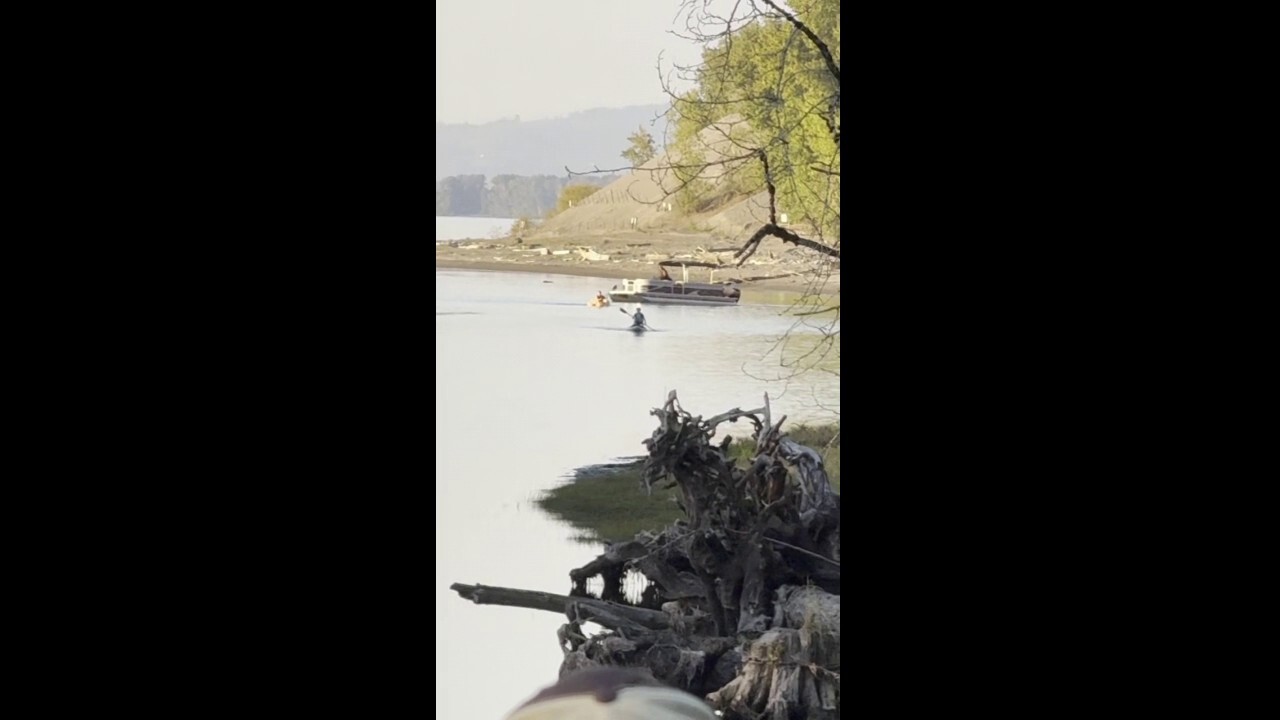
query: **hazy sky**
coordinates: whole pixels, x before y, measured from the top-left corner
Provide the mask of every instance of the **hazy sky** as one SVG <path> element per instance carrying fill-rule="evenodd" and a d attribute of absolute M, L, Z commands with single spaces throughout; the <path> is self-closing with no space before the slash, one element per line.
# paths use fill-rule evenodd
<path fill-rule="evenodd" d="M 681 0 L 439 0 L 436 5 L 436 121 L 479 123 L 517 115 L 524 119 L 553 117 L 591 108 L 660 103 L 665 101 L 656 68 L 660 52 L 666 69 L 672 60 L 686 64 L 697 61 L 701 48 L 668 32 L 684 25 L 678 18 Z"/>

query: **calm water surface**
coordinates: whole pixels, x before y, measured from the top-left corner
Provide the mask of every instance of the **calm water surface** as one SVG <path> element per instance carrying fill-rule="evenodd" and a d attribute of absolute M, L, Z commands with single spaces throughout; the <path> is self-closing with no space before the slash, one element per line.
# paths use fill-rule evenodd
<path fill-rule="evenodd" d="M 594 558 L 602 548 L 572 541 L 576 531 L 539 511 L 532 500 L 579 467 L 644 453 L 640 443 L 656 426 L 648 411 L 661 405 L 670 389 L 677 389 L 683 405 L 694 414 L 708 416 L 736 407 L 757 407 L 768 390 L 775 414 L 786 413 L 794 420 L 829 421 L 839 412 L 838 377 L 814 371 L 788 383 L 752 378 L 778 375 L 778 356 L 764 357 L 795 319 L 780 316 L 783 307 L 745 306 L 729 308 L 645 307 L 649 323 L 657 332 L 637 336 L 625 330 L 629 322 L 615 307 L 591 310 L 586 303 L 599 290 L 607 290 L 616 281 L 541 274 L 440 271 L 436 273 L 436 377 L 437 717 L 461 720 L 496 720 L 543 686 L 554 681 L 562 657 L 555 633 L 565 618 L 546 612 L 470 604 L 447 588 L 456 581 L 568 594 L 568 571 Z"/>
<path fill-rule="evenodd" d="M 498 218 L 456 217 L 436 216 L 436 231 L 435 240 L 440 241 L 467 239 L 485 239 L 501 237 L 505 237 L 515 221 L 514 219 Z"/>

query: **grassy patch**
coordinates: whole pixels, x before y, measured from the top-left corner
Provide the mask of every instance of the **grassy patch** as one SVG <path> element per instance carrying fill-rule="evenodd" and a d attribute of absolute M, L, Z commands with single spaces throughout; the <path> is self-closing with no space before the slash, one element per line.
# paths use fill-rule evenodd
<path fill-rule="evenodd" d="M 641 484 L 642 459 L 624 463 L 587 467 L 577 471 L 572 481 L 549 491 L 536 501 L 541 508 L 583 531 L 577 539 L 586 542 L 614 541 L 631 538 L 641 530 L 657 531 L 683 516 L 675 501 L 677 489 L 663 490 L 655 488 L 651 496 L 646 494 Z M 840 441 L 838 425 L 796 426 L 786 433 L 792 439 L 821 453 L 834 488 L 840 491 Z M 743 468 L 754 453 L 754 443 L 749 441 L 734 441 L 729 454 Z"/>
<path fill-rule="evenodd" d="M 627 539 L 644 529 L 657 530 L 673 522 L 683 515 L 675 503 L 676 490 L 654 489 L 652 495 L 646 495 L 641 482 L 643 459 L 623 464 L 587 467 L 577 471 L 572 481 L 549 491 L 536 501 L 541 508 L 584 531 L 577 539 L 586 542 Z"/>

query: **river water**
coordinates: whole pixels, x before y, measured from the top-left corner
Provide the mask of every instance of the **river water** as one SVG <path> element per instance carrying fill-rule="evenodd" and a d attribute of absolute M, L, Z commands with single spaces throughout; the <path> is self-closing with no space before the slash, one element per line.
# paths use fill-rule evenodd
<path fill-rule="evenodd" d="M 653 332 L 638 336 L 625 329 L 629 322 L 616 308 L 591 309 L 586 304 L 597 290 L 607 290 L 615 281 L 529 273 L 494 273 L 450 270 L 436 272 L 436 531 L 437 717 L 459 720 L 496 720 L 544 685 L 554 682 L 561 658 L 555 631 L 566 619 L 548 612 L 472 604 L 449 590 L 450 583 L 484 584 L 568 594 L 568 571 L 594 558 L 603 548 L 573 541 L 576 530 L 547 516 L 532 502 L 541 492 L 562 482 L 578 467 L 644 453 L 641 442 L 656 427 L 650 413 L 675 388 L 685 408 L 707 417 L 735 407 L 757 407 L 768 390 L 776 417 L 785 412 L 795 421 L 830 422 L 839 411 L 838 376 L 822 371 L 810 372 L 788 382 L 763 379 L 786 374 L 773 347 L 795 322 L 780 306 L 698 307 L 645 307 Z M 799 331 L 800 345 L 815 334 Z"/>
<path fill-rule="evenodd" d="M 468 217 L 436 216 L 436 242 L 451 240 L 470 239 L 479 240 L 506 237 L 516 220 L 506 218 Z"/>

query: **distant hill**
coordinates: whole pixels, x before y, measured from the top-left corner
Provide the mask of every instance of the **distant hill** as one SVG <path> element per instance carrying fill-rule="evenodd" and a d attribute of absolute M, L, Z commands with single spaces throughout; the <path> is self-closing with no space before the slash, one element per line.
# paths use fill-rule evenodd
<path fill-rule="evenodd" d="M 628 145 L 627 137 L 641 126 L 649 131 L 660 146 L 664 136 L 665 118 L 650 126 L 654 117 L 666 109 L 662 104 L 588 110 L 553 119 L 525 121 L 514 119 L 496 121 L 479 125 L 436 123 L 436 181 L 459 175 L 564 175 L 566 166 L 576 171 L 599 167 L 603 169 L 616 168 L 627 164 L 619 155 Z"/>

